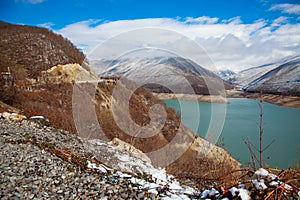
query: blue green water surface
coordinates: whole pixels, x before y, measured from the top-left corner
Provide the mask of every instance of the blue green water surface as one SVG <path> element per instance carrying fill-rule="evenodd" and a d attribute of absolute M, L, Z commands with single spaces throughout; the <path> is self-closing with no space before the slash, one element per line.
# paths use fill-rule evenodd
<path fill-rule="evenodd" d="M 231 155 L 245 165 L 251 160 L 249 150 L 244 142 L 243 138 L 248 138 L 252 142 L 254 146 L 259 147 L 259 102 L 255 100 L 243 98 L 229 98 L 230 104 L 224 104 L 189 101 L 165 100 L 166 105 L 173 107 L 180 112 L 183 123 L 189 127 L 200 136 L 204 138 L 208 132 L 214 132 L 214 126 L 222 126 L 220 134 L 218 138 L 218 142 L 223 142 Z M 273 140 L 275 140 L 273 144 L 264 151 L 264 161 L 268 166 L 273 167 L 286 168 L 295 163 L 300 157 L 300 109 L 285 107 L 263 102 L 263 144 L 265 147 Z M 215 118 L 222 115 L 224 112 L 224 126 L 221 125 L 223 121 L 221 117 L 213 122 L 211 117 Z M 200 118 L 197 118 L 197 114 L 200 114 Z M 256 152 L 255 147 L 251 148 Z M 195 128 L 195 124 L 200 125 Z M 210 122 L 212 127 L 209 129 Z M 212 115 L 212 107 L 214 111 Z"/>

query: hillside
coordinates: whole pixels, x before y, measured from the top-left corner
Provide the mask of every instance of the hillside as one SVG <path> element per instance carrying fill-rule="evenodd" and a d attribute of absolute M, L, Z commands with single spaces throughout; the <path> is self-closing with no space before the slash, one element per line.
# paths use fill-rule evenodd
<path fill-rule="evenodd" d="M 47 29 L 33 26 L 21 25 L 15 25 L 0 21 L 0 72 L 7 71 L 9 66 L 16 80 L 23 80 L 26 78 L 35 78 L 40 75 L 41 71 L 49 69 L 51 67 L 59 64 L 76 63 L 82 64 L 85 58 L 84 54 L 77 49 L 69 40 Z"/>
<path fill-rule="evenodd" d="M 131 136 L 116 123 L 117 119 L 122 120 L 126 109 L 126 104 L 117 100 L 123 96 L 133 91 L 129 88 L 137 86 L 134 82 L 124 79 L 120 81 L 102 81 L 97 84 L 96 89 L 94 84 L 85 83 L 77 84 L 62 82 L 58 84 L 49 84 L 36 86 L 34 92 L 22 90 L 16 94 L 13 105 L 18 108 L 22 108 L 24 113 L 26 113 L 30 116 L 35 115 L 43 115 L 49 119 L 55 128 L 63 129 L 75 133 L 84 138 L 95 139 L 109 139 L 118 138 L 132 145 L 136 148 L 147 154 L 150 158 L 152 163 L 157 167 L 161 165 L 163 167 L 170 162 L 174 161 L 174 163 L 166 168 L 168 172 L 181 178 L 188 177 L 192 179 L 197 179 L 205 174 L 208 177 L 216 177 L 221 175 L 225 172 L 238 168 L 241 165 L 236 161 L 224 150 L 211 144 L 195 135 L 195 134 L 183 125 L 173 109 L 167 107 L 164 103 L 153 96 L 151 92 L 141 87 L 133 93 L 131 97 L 129 106 L 130 116 L 134 122 L 140 126 L 145 126 L 149 125 L 150 119 L 148 115 L 151 106 L 158 104 L 166 111 L 167 115 L 166 123 L 161 127 L 161 123 L 159 118 L 150 125 L 154 128 L 162 127 L 159 132 L 153 136 L 144 138 L 139 136 L 144 129 L 140 129 L 130 132 Z M 116 97 L 112 97 L 112 93 L 117 83 L 122 89 L 123 93 Z M 79 105 L 77 112 L 74 116 L 74 105 Z M 117 102 L 118 107 L 112 110 L 113 102 Z M 90 93 L 95 90 L 95 96 L 93 99 Z M 94 123 L 99 123 L 101 127 L 99 130 Z M 169 146 L 166 150 L 160 151 L 164 146 Z M 122 122 L 126 124 L 131 124 L 124 119 Z M 92 117 L 94 112 L 96 115 L 96 119 Z M 159 154 L 152 153 L 159 150 Z M 79 100 L 74 103 L 74 98 Z M 94 105 L 91 109 L 88 105 Z"/>
<path fill-rule="evenodd" d="M 159 93 L 177 93 L 192 94 L 192 93 L 208 95 L 208 94 L 215 95 L 222 95 L 224 88 L 229 89 L 233 87 L 228 83 L 219 78 L 216 74 L 200 66 L 196 63 L 190 60 L 180 57 L 154 57 L 152 58 L 138 58 L 132 59 L 132 58 L 113 60 L 91 61 L 92 68 L 96 70 L 97 73 L 103 76 L 120 75 L 132 80 L 144 86 L 154 92 Z"/>
<path fill-rule="evenodd" d="M 278 64 L 277 64 L 271 63 L 273 64 L 268 64 L 244 70 L 234 75 L 233 75 L 229 77 L 233 80 L 231 81 L 237 85 L 237 87 L 242 88 L 246 87 L 260 76 L 277 67 L 278 67 Z"/>
<path fill-rule="evenodd" d="M 263 93 L 276 94 L 288 95 L 299 96 L 300 94 L 300 56 L 293 56 L 295 57 L 290 57 L 279 61 L 275 63 L 263 65 L 258 67 L 252 68 L 242 71 L 235 76 L 235 83 L 240 87 L 247 92 L 258 92 L 262 91 Z"/>
<path fill-rule="evenodd" d="M 281 65 L 274 69 L 269 71 L 265 74 L 261 76 L 254 81 L 249 84 L 245 89 L 247 91 L 252 92 L 256 92 L 261 91 L 265 93 L 270 93 L 290 95 L 299 96 L 300 94 L 300 56 L 297 57 Z"/>

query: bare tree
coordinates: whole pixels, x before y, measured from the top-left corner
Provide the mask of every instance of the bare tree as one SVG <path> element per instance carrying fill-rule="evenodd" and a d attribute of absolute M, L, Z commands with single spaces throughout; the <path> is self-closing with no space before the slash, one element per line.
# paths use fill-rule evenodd
<path fill-rule="evenodd" d="M 265 162 L 263 155 L 266 150 L 276 141 L 274 140 L 272 140 L 265 148 L 263 145 L 263 132 L 264 134 L 263 127 L 263 104 L 262 95 L 259 101 L 259 110 L 260 108 L 258 127 L 259 125 L 259 148 L 252 143 L 248 138 L 244 138 L 244 141 L 250 153 L 251 159 L 251 164 L 254 168 L 256 165 L 257 162 L 260 168 L 264 166 L 264 160 Z M 265 159 L 267 160 L 271 158 L 271 155 L 270 155 Z M 257 154 L 258 152 L 258 156 Z"/>

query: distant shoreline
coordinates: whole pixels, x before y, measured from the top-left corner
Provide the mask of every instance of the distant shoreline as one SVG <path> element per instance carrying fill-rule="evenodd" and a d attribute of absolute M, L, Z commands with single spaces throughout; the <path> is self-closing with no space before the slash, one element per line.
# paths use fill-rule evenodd
<path fill-rule="evenodd" d="M 184 94 L 166 93 L 153 93 L 153 95 L 162 100 L 170 100 L 175 99 L 191 101 L 209 102 L 216 103 L 224 103 L 226 104 L 231 103 L 228 100 L 220 95 L 206 95 L 188 94 Z"/>
<path fill-rule="evenodd" d="M 247 93 L 242 91 L 234 90 L 227 90 L 226 93 L 226 98 L 222 97 L 224 96 L 218 95 L 205 95 L 189 94 L 185 94 L 163 93 L 153 93 L 153 95 L 162 100 L 170 100 L 175 99 L 191 101 L 207 102 L 216 103 L 221 103 L 230 104 L 230 102 L 227 98 L 248 98 L 258 100 L 261 98 L 265 101 L 274 104 L 281 106 L 296 108 L 300 108 L 300 97 L 298 96 L 289 96 L 270 94 L 251 93 Z"/>
<path fill-rule="evenodd" d="M 262 98 L 262 100 L 267 102 L 281 106 L 296 108 L 300 108 L 300 96 L 287 96 L 283 95 L 267 94 L 253 93 L 249 93 L 241 91 L 233 90 L 227 90 L 226 93 L 226 97 L 229 98 L 248 98 L 258 100 Z"/>

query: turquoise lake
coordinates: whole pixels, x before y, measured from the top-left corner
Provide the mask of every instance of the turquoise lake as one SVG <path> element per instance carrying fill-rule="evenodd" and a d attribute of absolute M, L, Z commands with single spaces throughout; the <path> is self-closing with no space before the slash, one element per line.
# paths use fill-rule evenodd
<path fill-rule="evenodd" d="M 176 109 L 180 113 L 183 123 L 203 138 L 206 136 L 207 132 L 214 132 L 214 126 L 220 127 L 220 135 L 218 138 L 218 143 L 223 142 L 226 149 L 232 156 L 245 165 L 251 161 L 250 154 L 243 138 L 248 138 L 254 146 L 259 147 L 259 101 L 245 98 L 229 98 L 230 104 L 225 104 L 201 102 L 189 101 L 165 100 L 167 105 Z M 265 163 L 271 167 L 287 168 L 296 162 L 300 157 L 300 109 L 279 106 L 269 103 L 263 102 L 263 145 L 266 147 L 270 142 L 274 141 L 264 152 Z M 210 117 L 214 116 L 215 119 L 222 115 L 223 112 L 225 120 L 217 119 L 213 124 Z M 200 119 L 196 116 L 200 113 Z M 195 128 L 195 124 L 200 125 Z M 224 126 L 221 125 L 224 121 Z M 209 130 L 209 125 L 212 126 Z M 212 112 L 212 107 L 214 111 Z"/>

